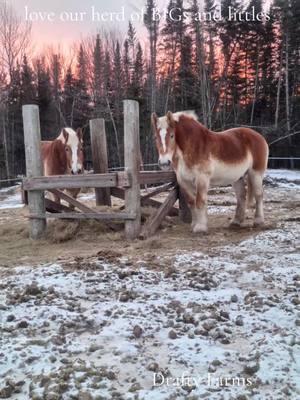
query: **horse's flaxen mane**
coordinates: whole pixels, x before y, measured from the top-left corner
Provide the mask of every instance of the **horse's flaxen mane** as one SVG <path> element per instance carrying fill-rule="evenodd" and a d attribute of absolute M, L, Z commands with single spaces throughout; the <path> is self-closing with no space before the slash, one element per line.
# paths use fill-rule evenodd
<path fill-rule="evenodd" d="M 182 111 L 171 114 L 175 122 L 178 122 L 181 116 L 187 117 L 193 120 L 198 121 L 198 117 L 195 112 L 196 111 L 189 110 L 187 111 Z M 158 118 L 158 127 L 162 129 L 167 129 L 168 127 L 168 118 L 167 116 L 163 116 L 163 117 Z"/>
<path fill-rule="evenodd" d="M 74 138 L 78 136 L 77 135 L 75 131 L 71 128 L 69 127 L 65 127 L 67 128 L 63 128 L 60 133 L 58 137 L 57 136 L 57 140 L 62 140 L 60 141 L 65 142 L 64 133 L 65 130 L 71 139 L 73 136 Z"/>
<path fill-rule="evenodd" d="M 198 117 L 194 110 L 188 110 L 187 111 L 183 111 L 177 112 L 173 114 L 173 118 L 177 123 L 182 115 L 183 116 L 184 116 L 192 119 L 196 121 L 198 121 Z"/>

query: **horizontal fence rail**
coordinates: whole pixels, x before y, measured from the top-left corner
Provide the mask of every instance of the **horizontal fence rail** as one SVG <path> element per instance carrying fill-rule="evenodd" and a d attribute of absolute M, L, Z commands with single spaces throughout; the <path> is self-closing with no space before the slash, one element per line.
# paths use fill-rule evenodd
<path fill-rule="evenodd" d="M 69 212 L 67 213 L 61 213 L 53 214 L 49 213 L 41 214 L 32 214 L 28 217 L 31 219 L 45 219 L 49 218 L 70 219 L 84 219 L 109 220 L 120 220 L 127 221 L 134 220 L 137 215 L 123 212 L 101 213 L 100 212 L 94 213 L 73 213 Z"/>
<path fill-rule="evenodd" d="M 68 175 L 52 176 L 46 177 L 42 176 L 29 178 L 25 178 L 23 181 L 23 188 L 28 191 L 37 190 L 64 189 L 80 187 L 78 188 L 94 188 L 117 187 L 130 187 L 130 180 L 128 174 L 125 172 L 120 172 L 116 173 L 96 174 Z"/>
<path fill-rule="evenodd" d="M 23 183 L 23 189 L 27 191 L 61 189 L 67 189 L 79 187 L 82 188 L 95 188 L 116 187 L 125 188 L 131 186 L 131 180 L 130 176 L 126 171 L 113 173 L 101 174 L 66 175 L 46 177 L 42 176 L 40 177 L 24 178 Z M 140 185 L 155 184 L 166 183 L 176 181 L 176 174 L 172 171 L 140 171 L 138 179 Z"/>
<path fill-rule="evenodd" d="M 269 160 L 300 160 L 300 157 L 269 157 Z"/>

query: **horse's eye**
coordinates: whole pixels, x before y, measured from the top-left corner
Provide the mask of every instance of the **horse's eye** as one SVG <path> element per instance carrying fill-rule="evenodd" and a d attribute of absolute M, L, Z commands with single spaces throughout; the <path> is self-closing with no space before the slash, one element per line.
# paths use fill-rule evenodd
<path fill-rule="evenodd" d="M 65 147 L 65 151 L 68 152 L 69 150 L 69 148 L 67 147 Z"/>
<path fill-rule="evenodd" d="M 174 138 L 174 134 L 172 133 L 170 136 L 171 140 L 172 139 Z"/>

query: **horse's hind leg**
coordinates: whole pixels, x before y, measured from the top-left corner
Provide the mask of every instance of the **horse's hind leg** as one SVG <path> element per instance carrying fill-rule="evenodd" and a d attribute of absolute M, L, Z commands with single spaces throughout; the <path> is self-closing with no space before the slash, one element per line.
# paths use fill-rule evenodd
<path fill-rule="evenodd" d="M 259 226 L 264 224 L 264 220 L 263 199 L 263 173 L 252 169 L 248 171 L 248 177 L 252 192 L 255 199 L 255 207 L 254 226 Z"/>
<path fill-rule="evenodd" d="M 195 207 L 193 211 L 193 220 L 192 231 L 195 233 L 202 233 L 207 232 L 207 194 L 209 185 L 209 181 L 206 176 L 202 176 L 197 179 L 196 186 L 196 196 Z"/>
<path fill-rule="evenodd" d="M 239 226 L 243 223 L 245 218 L 246 204 L 246 189 L 244 177 L 243 177 L 234 183 L 233 182 L 233 187 L 236 195 L 237 201 L 237 205 L 234 218 L 230 224 L 232 226 Z"/>

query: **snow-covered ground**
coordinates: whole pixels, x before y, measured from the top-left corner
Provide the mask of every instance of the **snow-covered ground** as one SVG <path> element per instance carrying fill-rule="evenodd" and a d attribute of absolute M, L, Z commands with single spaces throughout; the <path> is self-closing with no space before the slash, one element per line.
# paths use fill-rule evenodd
<path fill-rule="evenodd" d="M 271 184 L 282 187 L 287 188 L 292 188 L 290 189 L 296 188 L 300 186 L 300 171 L 296 170 L 271 169 L 268 169 L 266 174 L 265 181 L 267 184 Z"/>
<path fill-rule="evenodd" d="M 158 258 L 161 268 L 142 260 L 133 263 L 123 257 L 112 260 L 113 254 L 99 255 L 98 259 L 78 259 L 65 265 L 51 264 L 31 268 L 19 267 L 12 270 L 0 269 L 2 276 L 0 288 L 1 329 L 0 374 L 0 398 L 23 399 L 154 399 L 288 399 L 300 399 L 300 347 L 299 334 L 300 318 L 299 231 L 295 222 L 287 228 L 262 232 L 253 238 L 243 241 L 233 249 L 229 246 L 220 247 L 215 256 L 197 252 L 180 252 L 175 256 Z"/>
<path fill-rule="evenodd" d="M 15 208 L 19 208 L 23 207 L 22 200 L 21 201 L 20 187 L 19 185 L 15 185 L 7 188 L 0 189 L 0 210 L 2 209 Z"/>

